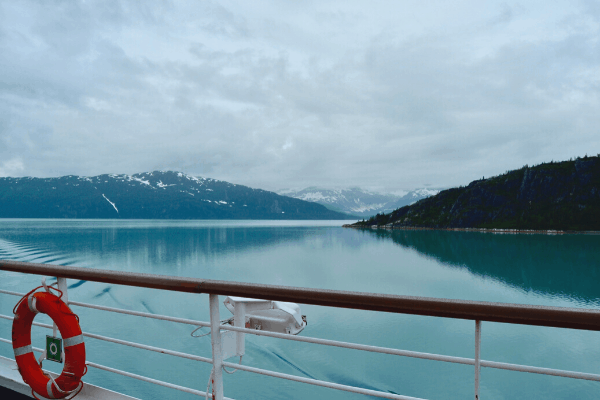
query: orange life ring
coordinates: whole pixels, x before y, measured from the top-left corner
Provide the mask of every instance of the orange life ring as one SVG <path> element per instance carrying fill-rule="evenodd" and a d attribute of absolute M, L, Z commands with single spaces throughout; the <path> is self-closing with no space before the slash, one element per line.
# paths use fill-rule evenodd
<path fill-rule="evenodd" d="M 28 294 L 17 304 L 12 329 L 12 343 L 16 361 L 23 380 L 39 395 L 51 399 L 60 399 L 64 398 L 78 389 L 81 383 L 81 377 L 86 373 L 85 358 L 85 346 L 81 329 L 77 317 L 59 297 L 49 292 L 38 292 Z M 31 329 L 34 317 L 38 313 L 44 313 L 51 317 L 57 326 L 63 339 L 63 345 L 65 356 L 63 371 L 59 377 L 54 379 L 44 374 L 33 353 L 31 342 Z"/>

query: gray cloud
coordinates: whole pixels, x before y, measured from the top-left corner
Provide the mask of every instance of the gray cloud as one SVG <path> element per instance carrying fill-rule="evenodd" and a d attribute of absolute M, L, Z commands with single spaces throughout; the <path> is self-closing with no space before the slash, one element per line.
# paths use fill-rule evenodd
<path fill-rule="evenodd" d="M 600 21 L 595 3 L 514 3 L 494 2 L 451 5 L 441 2 L 407 4 L 385 3 L 323 2 L 300 5 L 274 2 L 218 4 L 214 2 L 0 2 L 0 158 L 0 175 L 56 176 L 70 174 L 131 173 L 156 169 L 174 169 L 262 188 L 321 186 L 359 186 L 388 190 L 409 189 L 427 184 L 436 187 L 457 185 L 529 164 L 600 152 L 598 127 Z"/>

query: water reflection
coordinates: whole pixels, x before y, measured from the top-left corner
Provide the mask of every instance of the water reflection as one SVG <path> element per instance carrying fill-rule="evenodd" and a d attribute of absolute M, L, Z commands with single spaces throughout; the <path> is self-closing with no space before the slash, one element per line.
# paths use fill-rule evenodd
<path fill-rule="evenodd" d="M 435 231 L 374 230 L 369 233 L 381 240 L 391 240 L 404 248 L 412 249 L 445 265 L 454 268 L 463 268 L 475 275 L 495 279 L 524 292 L 537 292 L 562 297 L 577 298 L 587 302 L 597 302 L 600 298 L 600 287 L 597 283 L 600 272 L 600 235 L 565 235 L 557 236 L 536 234 L 530 235 L 497 234 L 474 232 Z"/>
<path fill-rule="evenodd" d="M 355 231 L 324 225 L 320 222 L 309 226 L 310 221 L 289 226 L 284 223 L 265 225 L 264 221 L 257 223 L 239 221 L 235 223 L 193 222 L 182 221 L 166 223 L 159 221 L 152 223 L 141 221 L 113 223 L 109 221 L 79 221 L 74 222 L 52 221 L 31 221 L 24 227 L 23 222 L 5 221 L 0 225 L 0 257 L 13 260 L 157 274 L 292 285 L 319 285 L 324 281 L 313 277 L 336 273 L 321 267 L 330 260 L 319 258 L 318 254 L 331 252 L 337 254 L 340 247 L 351 252 L 357 250 L 361 241 Z M 335 280 L 333 276 L 325 280 Z"/>
<path fill-rule="evenodd" d="M 2 243 L 0 243 L 0 254 L 6 258 L 37 260 L 44 258 L 44 262 L 50 263 L 49 257 L 56 253 L 77 255 L 86 260 L 110 257 L 117 254 L 129 259 L 135 259 L 135 264 L 147 266 L 151 265 L 178 264 L 184 261 L 180 257 L 185 257 L 188 261 L 214 259 L 230 253 L 245 252 L 303 239 L 315 229 L 307 228 L 291 229 L 267 227 L 179 226 L 154 227 L 112 227 L 88 225 L 80 225 L 76 227 L 59 227 L 42 224 L 34 230 L 29 231 L 17 230 L 13 232 L 2 229 Z"/>

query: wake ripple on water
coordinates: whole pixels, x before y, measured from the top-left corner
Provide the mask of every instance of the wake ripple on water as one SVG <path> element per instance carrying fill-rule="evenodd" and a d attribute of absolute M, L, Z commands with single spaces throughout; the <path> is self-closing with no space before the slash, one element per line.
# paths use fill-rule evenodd
<path fill-rule="evenodd" d="M 99 293 L 93 296 L 93 298 L 98 298 L 104 296 L 105 294 L 109 294 L 110 296 L 110 292 L 111 288 L 109 287 L 108 287 L 104 289 Z"/>
<path fill-rule="evenodd" d="M 148 312 L 152 314 L 156 314 L 145 301 L 141 301 L 141 303 Z"/>
<path fill-rule="evenodd" d="M 317 378 L 305 371 L 295 364 L 281 355 L 274 351 L 271 351 L 271 353 L 284 362 L 288 365 L 300 372 L 308 377 L 313 379 L 317 379 Z"/>
<path fill-rule="evenodd" d="M 78 287 L 82 285 L 88 281 L 82 280 L 80 280 L 68 286 L 68 289 L 73 289 Z"/>
<path fill-rule="evenodd" d="M 3 259 L 26 262 L 42 263 L 67 266 L 77 265 L 77 260 L 73 258 L 57 252 L 53 252 L 27 245 L 4 239 L 0 239 L 0 258 Z M 88 281 L 80 280 L 68 286 L 69 289 L 77 288 Z M 50 277 L 50 282 L 56 281 L 56 277 Z"/>
<path fill-rule="evenodd" d="M 108 295 L 115 303 L 117 305 L 121 308 L 129 309 L 130 307 L 125 304 L 120 300 L 116 297 L 112 286 L 108 286 L 103 289 L 98 293 L 97 294 L 92 296 L 94 299 L 102 297 L 106 295 Z"/>
<path fill-rule="evenodd" d="M 24 262 L 47 263 L 51 263 L 57 265 L 73 265 L 77 261 L 63 254 L 33 247 L 33 246 L 15 242 L 4 239 L 0 239 L 0 256 L 5 259 Z"/>
<path fill-rule="evenodd" d="M 340 374 L 330 371 L 329 370 L 326 374 L 328 381 L 349 386 L 357 387 L 381 392 L 395 393 L 389 390 L 385 390 L 368 384 L 363 381 L 357 379 L 348 374 Z"/>

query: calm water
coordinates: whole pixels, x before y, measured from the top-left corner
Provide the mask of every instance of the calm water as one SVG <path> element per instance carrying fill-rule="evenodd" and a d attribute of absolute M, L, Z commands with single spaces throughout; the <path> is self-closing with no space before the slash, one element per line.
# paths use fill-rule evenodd
<path fill-rule="evenodd" d="M 225 280 L 419 296 L 591 308 L 600 308 L 600 236 L 497 235 L 486 233 L 415 231 L 359 231 L 340 228 L 341 221 L 114 221 L 0 220 L 0 258 L 44 263 Z M 247 336 L 244 364 L 292 374 L 429 399 L 464 399 L 473 397 L 473 367 Z M 468 321 L 336 309 L 305 305 L 301 308 L 310 323 L 301 335 L 472 358 L 474 354 L 474 322 Z M 600 333 L 491 323 L 482 323 L 482 359 L 600 373 Z M 190 338 L 192 327 L 74 307 L 85 331 L 210 357 L 210 337 Z M 203 320 L 208 320 L 208 296 L 181 294 L 70 280 L 70 299 L 102 305 Z M 89 339 L 85 346 L 90 361 L 205 391 L 210 371 L 209 365 Z M 597 399 L 600 392 L 600 383 L 482 368 L 481 399 Z M 358 399 L 362 396 L 241 372 L 224 376 L 225 395 L 237 399 Z M 196 397 L 90 368 L 86 381 L 144 399 L 192 398 Z M 0 271 L 1 288 L 24 292 L 39 285 L 41 278 Z M 9 315 L 18 298 L 0 294 L 0 313 Z M 33 327 L 34 346 L 42 347 L 46 329 Z M 0 320 L 0 337 L 11 338 L 10 321 Z M 13 358 L 11 346 L 0 343 L 0 355 Z M 222 306 L 221 317 L 231 315 Z"/>

